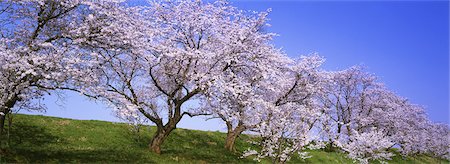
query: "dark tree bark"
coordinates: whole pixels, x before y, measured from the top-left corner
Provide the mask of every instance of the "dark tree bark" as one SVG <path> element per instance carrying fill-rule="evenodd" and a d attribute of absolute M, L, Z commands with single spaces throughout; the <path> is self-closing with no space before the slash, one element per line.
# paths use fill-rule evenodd
<path fill-rule="evenodd" d="M 0 137 L 3 136 L 4 129 L 5 125 L 6 114 L 2 114 L 4 115 L 0 115 Z"/>
<path fill-rule="evenodd" d="M 14 96 L 14 97 L 5 103 L 5 106 L 1 106 L 0 108 L 0 112 L 4 113 L 0 115 L 0 135 L 1 137 L 4 133 L 5 126 L 5 122 L 7 117 L 10 113 L 11 112 L 11 108 L 16 104 L 19 99 L 17 95 Z"/>

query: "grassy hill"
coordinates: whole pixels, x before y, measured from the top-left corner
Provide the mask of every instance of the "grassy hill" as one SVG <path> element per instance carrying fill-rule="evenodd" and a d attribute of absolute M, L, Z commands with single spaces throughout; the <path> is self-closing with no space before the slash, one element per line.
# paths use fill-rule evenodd
<path fill-rule="evenodd" d="M 1 145 L 3 148 L 0 152 L 0 164 L 5 162 L 24 163 L 143 163 L 257 163 L 250 158 L 240 159 L 238 153 L 231 153 L 224 150 L 223 145 L 226 134 L 219 132 L 210 132 L 194 130 L 180 129 L 176 129 L 169 137 L 164 144 L 162 150 L 162 155 L 158 155 L 148 151 L 147 146 L 155 128 L 150 126 L 142 127 L 140 133 L 132 132 L 127 124 L 90 120 L 76 120 L 42 116 L 26 115 L 19 114 L 14 116 L 13 128 L 10 133 L 11 135 L 8 147 Z M 294 158 L 289 163 L 352 163 L 352 161 L 346 158 L 344 154 L 336 152 L 312 151 L 313 158 L 303 160 Z M 398 156 L 388 163 L 450 163 L 448 162 L 425 156 L 411 157 L 404 159 Z M 247 141 L 251 140 L 251 136 L 243 135 L 238 140 L 236 144 L 238 152 L 241 152 L 251 146 Z M 267 161 L 261 161 L 264 163 L 270 163 Z"/>

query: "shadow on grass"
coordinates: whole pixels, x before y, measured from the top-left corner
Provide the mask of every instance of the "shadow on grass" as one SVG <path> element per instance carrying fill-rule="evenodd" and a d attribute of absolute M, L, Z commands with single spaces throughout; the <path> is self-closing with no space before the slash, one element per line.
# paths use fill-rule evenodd
<path fill-rule="evenodd" d="M 63 138 L 61 138 L 49 132 L 45 127 L 28 124 L 25 122 L 15 122 L 11 130 L 9 146 L 4 148 L 4 149 L 0 154 L 0 163 L 6 162 L 7 163 L 46 163 L 50 162 L 65 163 L 73 162 L 80 163 L 127 163 L 135 161 L 138 159 L 146 159 L 145 163 L 156 163 L 143 156 L 147 155 L 141 152 L 120 150 L 120 148 L 116 149 L 98 149 L 86 147 L 81 147 L 77 150 L 69 146 L 61 146 L 69 143 Z"/>
<path fill-rule="evenodd" d="M 39 151 L 27 149 L 16 149 L 17 156 L 15 156 L 15 159 L 7 159 L 7 162 L 30 163 L 46 163 L 50 162 L 67 163 L 129 163 L 136 162 L 137 159 L 144 159 L 143 154 L 139 153 L 131 152 L 125 152 L 121 150 L 81 150 L 45 151 Z M 148 159 L 141 162 L 150 163 L 157 163 Z"/>
<path fill-rule="evenodd" d="M 60 138 L 48 132 L 42 127 L 37 126 L 28 124 L 21 122 L 14 123 L 13 126 L 10 133 L 10 141 L 11 147 L 14 147 L 18 145 L 36 145 L 41 146 L 52 143 L 59 142 L 57 141 L 61 139 Z"/>

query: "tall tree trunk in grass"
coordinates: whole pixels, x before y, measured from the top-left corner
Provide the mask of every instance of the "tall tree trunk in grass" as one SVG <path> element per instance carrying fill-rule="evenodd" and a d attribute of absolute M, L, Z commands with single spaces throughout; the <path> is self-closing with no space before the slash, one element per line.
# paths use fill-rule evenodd
<path fill-rule="evenodd" d="M 164 142 L 167 138 L 170 133 L 175 129 L 176 129 L 176 123 L 169 121 L 169 123 L 164 126 L 157 126 L 157 130 L 149 145 L 149 149 L 153 152 L 158 153 L 156 154 L 161 154 L 161 147 Z M 179 121 L 178 119 L 177 123 Z"/>
<path fill-rule="evenodd" d="M 10 138 L 11 132 L 10 134 L 12 127 L 13 117 L 12 113 L 11 113 L 7 115 L 8 117 L 8 128 L 6 132 L 7 136 L 7 142 L 9 146 L 10 143 Z"/>
<path fill-rule="evenodd" d="M 154 135 L 149 145 L 149 149 L 153 152 L 158 153 L 156 154 L 161 154 L 161 147 L 164 142 L 172 131 L 176 129 L 176 125 L 177 125 L 184 115 L 188 115 L 191 117 L 195 116 L 198 114 L 193 114 L 186 112 L 181 112 L 181 105 L 185 102 L 191 97 L 198 93 L 199 91 L 200 90 L 196 90 L 192 92 L 189 92 L 187 95 L 180 99 L 174 99 L 173 102 L 175 103 L 168 103 L 169 105 L 169 109 L 173 110 L 169 110 L 169 115 L 167 124 L 163 124 L 163 122 L 162 118 L 158 117 L 151 116 L 150 114 L 145 112 L 146 111 L 140 110 L 140 112 L 141 112 L 154 123 L 156 124 L 157 128 L 157 130 Z M 172 109 L 172 104 L 174 107 Z"/>
<path fill-rule="evenodd" d="M 5 122 L 7 117 L 10 113 L 11 112 L 11 108 L 14 107 L 14 106 L 19 99 L 17 95 L 15 96 L 9 100 L 2 106 L 0 106 L 0 138 L 4 133 L 3 134 L 5 127 Z"/>
<path fill-rule="evenodd" d="M 225 143 L 225 149 L 231 152 L 234 152 L 235 150 L 235 143 L 237 138 L 242 132 L 246 130 L 246 128 L 243 124 L 242 122 L 239 122 L 237 126 L 233 129 L 232 124 L 228 122 L 227 121 L 227 126 L 228 132 L 227 130 L 227 135 Z"/>
<path fill-rule="evenodd" d="M 5 129 L 5 124 L 6 120 L 10 114 L 10 108 L 5 107 L 1 107 L 0 110 L 0 112 L 3 112 L 0 115 L 0 146 L 4 144 L 5 142 L 8 146 L 9 144 L 10 133 L 9 132 L 11 128 L 12 120 L 8 120 L 9 126 L 8 130 L 6 132 Z M 6 137 L 5 135 L 6 133 Z M 1 150 L 1 146 L 0 148 Z"/>
<path fill-rule="evenodd" d="M 161 145 L 162 145 L 164 141 L 167 136 L 167 133 L 162 132 L 161 134 L 158 130 L 155 135 L 151 141 L 150 146 L 149 144 L 149 149 L 153 152 L 158 153 L 156 154 L 161 154 Z"/>
<path fill-rule="evenodd" d="M 4 136 L 3 135 L 4 128 L 5 124 L 6 114 L 1 114 L 0 117 L 0 137 Z"/>

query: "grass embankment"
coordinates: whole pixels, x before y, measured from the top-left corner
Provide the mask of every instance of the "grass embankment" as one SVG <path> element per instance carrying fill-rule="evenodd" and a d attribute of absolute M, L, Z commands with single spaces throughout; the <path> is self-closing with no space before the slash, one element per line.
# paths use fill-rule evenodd
<path fill-rule="evenodd" d="M 156 128 L 150 126 L 142 127 L 141 131 L 138 135 L 130 130 L 129 125 L 122 123 L 115 123 L 102 121 L 88 120 L 76 120 L 42 116 L 26 115 L 19 114 L 14 116 L 13 128 L 11 128 L 9 146 L 5 148 L 6 145 L 0 145 L 4 148 L 0 152 L 0 163 L 8 162 L 29 163 L 147 163 L 257 163 L 250 158 L 241 159 L 239 153 L 232 153 L 228 152 L 223 148 L 224 140 L 226 134 L 219 132 L 212 132 L 182 129 L 177 129 L 171 134 L 162 147 L 162 155 L 158 155 L 148 151 L 147 146 L 153 133 Z M 293 158 L 290 163 L 352 163 L 352 161 L 346 158 L 344 154 L 336 152 L 315 151 L 311 152 L 312 158 L 305 160 Z M 434 158 L 423 156 L 403 159 L 398 156 L 388 163 L 448 163 L 448 161 L 442 161 Z M 243 134 L 238 140 L 236 144 L 237 152 L 241 152 L 251 146 L 247 141 L 252 137 Z M 269 161 L 261 161 L 265 164 Z"/>

